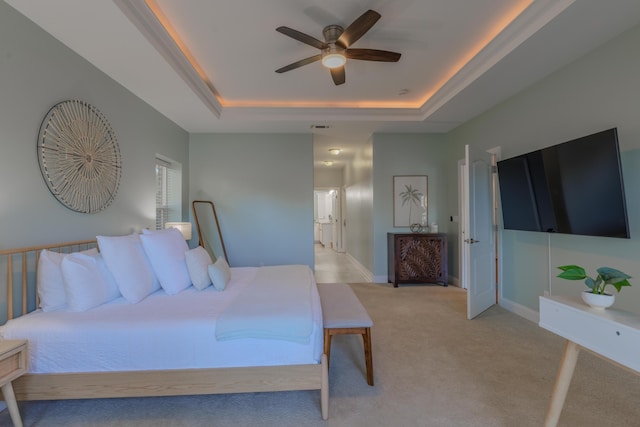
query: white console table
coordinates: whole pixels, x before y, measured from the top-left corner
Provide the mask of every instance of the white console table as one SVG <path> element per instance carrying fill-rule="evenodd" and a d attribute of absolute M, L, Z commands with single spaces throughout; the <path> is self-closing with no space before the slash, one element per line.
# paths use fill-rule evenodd
<path fill-rule="evenodd" d="M 618 365 L 629 369 L 636 373 L 640 373 L 640 316 L 635 314 L 615 309 L 600 310 L 591 308 L 583 303 L 579 296 L 572 298 L 555 296 L 553 297 L 540 297 L 540 319 L 539 326 L 552 332 L 566 339 L 565 349 L 557 376 L 550 404 L 545 421 L 545 427 L 551 427 L 556 426 L 562 410 L 577 360 L 580 349 L 586 349 Z"/>

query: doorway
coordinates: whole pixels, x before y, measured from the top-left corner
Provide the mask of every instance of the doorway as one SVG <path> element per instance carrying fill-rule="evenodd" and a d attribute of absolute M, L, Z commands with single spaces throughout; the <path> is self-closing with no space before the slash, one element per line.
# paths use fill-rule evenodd
<path fill-rule="evenodd" d="M 325 248 L 334 250 L 338 252 L 344 252 L 343 235 L 343 231 L 341 226 L 342 220 L 342 200 L 340 196 L 341 189 L 337 187 L 332 188 L 318 188 L 314 189 L 314 241 L 318 243 Z"/>
<path fill-rule="evenodd" d="M 345 189 L 338 187 L 314 188 L 314 258 L 316 282 L 321 283 L 357 283 L 370 282 L 369 277 L 362 271 L 362 267 L 346 252 L 345 241 L 346 237 L 345 216 Z"/>

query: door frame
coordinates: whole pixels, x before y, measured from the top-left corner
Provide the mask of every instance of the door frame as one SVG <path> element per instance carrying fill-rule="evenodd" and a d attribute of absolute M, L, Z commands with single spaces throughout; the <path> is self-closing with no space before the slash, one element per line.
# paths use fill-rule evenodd
<path fill-rule="evenodd" d="M 459 255 L 458 270 L 460 273 L 460 287 L 466 290 L 468 287 L 468 279 L 466 276 L 467 271 L 464 266 L 469 256 L 468 245 L 465 245 L 464 226 L 466 218 L 469 214 L 466 195 L 467 187 L 464 175 L 464 165 L 465 161 L 464 158 L 458 160 L 458 204 L 459 208 L 458 213 L 458 239 Z"/>
<path fill-rule="evenodd" d="M 341 231 L 340 237 L 341 237 L 340 245 L 338 251 L 338 252 L 345 253 L 347 252 L 347 221 L 347 202 L 346 191 L 347 187 L 344 185 L 340 187 L 340 224 L 339 224 Z"/>
<path fill-rule="evenodd" d="M 497 169 L 497 162 L 502 159 L 502 153 L 501 146 L 497 146 L 486 150 L 493 155 L 493 160 L 496 173 L 493 174 L 493 200 L 495 244 L 496 268 L 496 283 L 497 303 L 500 305 L 503 299 L 502 292 L 503 288 L 502 283 L 502 267 L 503 263 L 502 250 L 502 221 L 500 197 Z"/>

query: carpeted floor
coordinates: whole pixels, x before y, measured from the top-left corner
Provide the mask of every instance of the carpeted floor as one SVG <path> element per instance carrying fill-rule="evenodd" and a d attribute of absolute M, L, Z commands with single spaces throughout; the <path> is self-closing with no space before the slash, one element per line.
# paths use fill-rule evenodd
<path fill-rule="evenodd" d="M 466 320 L 466 292 L 455 287 L 427 286 L 405 286 L 395 289 L 387 284 L 360 283 L 351 285 L 375 322 L 372 331 L 375 387 L 366 384 L 360 336 L 336 336 L 333 341 L 330 375 L 330 405 L 328 421 L 321 421 L 318 391 L 151 398 L 82 400 L 50 402 L 23 402 L 19 404 L 25 426 L 133 426 L 137 427 L 190 426 L 444 426 L 512 427 L 542 426 L 563 348 L 563 340 L 532 323 L 497 306 L 490 309 L 473 321 Z M 559 426 L 640 426 L 640 378 L 582 351 Z M 11 426 L 9 414 L 5 411 L 0 414 L 0 426 Z"/>

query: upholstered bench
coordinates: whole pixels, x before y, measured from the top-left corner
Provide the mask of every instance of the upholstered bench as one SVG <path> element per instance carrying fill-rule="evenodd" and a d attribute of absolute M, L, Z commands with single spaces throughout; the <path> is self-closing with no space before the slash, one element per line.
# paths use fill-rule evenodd
<path fill-rule="evenodd" d="M 366 368 L 367 384 L 374 386 L 371 339 L 371 328 L 373 323 L 367 312 L 349 285 L 342 283 L 317 284 L 322 307 L 324 336 L 324 350 L 329 364 L 332 336 L 340 334 L 362 334 L 363 340 Z"/>

